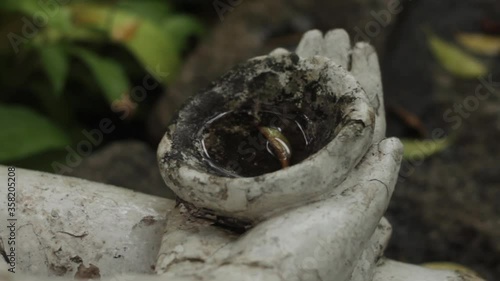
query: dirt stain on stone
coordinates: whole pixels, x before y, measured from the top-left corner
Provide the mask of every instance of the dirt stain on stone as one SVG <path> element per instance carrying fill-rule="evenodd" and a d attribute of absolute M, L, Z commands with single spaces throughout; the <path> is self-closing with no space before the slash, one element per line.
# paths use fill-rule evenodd
<path fill-rule="evenodd" d="M 87 279 L 94 280 L 100 280 L 101 276 L 100 273 L 100 269 L 96 266 L 92 264 L 89 264 L 89 267 L 87 267 L 82 264 L 81 263 L 74 277 L 77 280 L 89 280 Z"/>

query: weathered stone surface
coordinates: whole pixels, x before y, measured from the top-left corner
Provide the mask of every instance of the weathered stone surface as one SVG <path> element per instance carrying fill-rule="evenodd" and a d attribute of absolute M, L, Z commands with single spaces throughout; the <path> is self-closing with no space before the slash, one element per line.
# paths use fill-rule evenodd
<path fill-rule="evenodd" d="M 15 249 L 17 259 L 16 274 L 36 275 L 40 279 L 44 276 L 62 276 L 72 280 L 76 273 L 109 278 L 117 274 L 151 274 L 160 243 L 167 212 L 175 206 L 174 201 L 112 186 L 80 179 L 21 169 L 16 169 L 17 188 L 15 196 L 16 200 L 15 218 L 17 218 L 15 236 L 16 240 Z M 8 216 L 7 189 L 3 187 L 0 191 L 0 220 L 6 223 Z M 5 247 L 11 234 L 7 227 L 1 227 L 0 237 Z M 7 179 L 7 167 L 0 165 L 0 179 Z M 3 257 L 0 256 L 0 263 L 4 263 Z"/>
<path fill-rule="evenodd" d="M 343 68 L 324 57 L 302 58 L 292 53 L 288 53 L 255 58 L 241 65 L 218 80 L 202 94 L 196 96 L 181 110 L 160 144 L 158 152 L 160 170 L 169 187 L 181 198 L 199 208 L 205 208 L 222 215 L 251 220 L 259 220 L 280 210 L 315 199 L 343 181 L 349 172 L 359 161 L 373 142 L 372 138 L 377 116 L 369 104 L 368 98 L 353 76 Z M 290 104 L 311 120 L 311 127 L 317 127 L 316 131 L 310 131 L 313 140 L 324 138 L 320 134 L 329 136 L 307 160 L 280 171 L 251 178 L 245 177 L 230 178 L 219 174 L 204 160 L 202 142 L 196 137 L 199 130 L 214 116 L 231 111 L 252 109 L 254 105 L 263 107 L 267 105 L 281 109 Z M 320 96 L 330 96 L 331 100 L 321 101 Z M 294 112 L 284 112 L 285 115 Z M 276 201 L 279 197 L 279 207 Z"/>
<path fill-rule="evenodd" d="M 295 54 L 279 49 L 267 56 L 255 58 L 239 66 L 215 82 L 204 92 L 194 97 L 178 114 L 159 146 L 158 157 L 160 168 L 166 182 L 185 202 L 169 214 L 174 219 L 167 226 L 157 265 L 157 272 L 169 277 L 181 273 L 191 276 L 192 261 L 197 260 L 197 271 L 209 270 L 212 275 L 227 267 L 230 273 L 238 265 L 246 278 L 253 273 L 248 268 L 257 269 L 262 279 L 271 280 L 278 278 L 289 280 L 326 280 L 335 276 L 335 280 L 371 280 L 376 259 L 382 254 L 391 231 L 386 222 L 379 223 L 393 190 L 402 150 L 399 141 L 390 138 L 378 143 L 385 133 L 385 120 L 379 107 L 382 93 L 380 87 L 380 72 L 372 71 L 379 64 L 372 52 L 361 51 L 353 57 L 357 77 L 378 83 L 357 82 L 354 77 L 334 60 L 346 67 L 351 64 L 349 36 L 341 30 L 335 30 L 324 36 L 316 30 L 306 33 Z M 204 161 L 203 156 L 206 146 L 196 138 L 197 134 L 213 116 L 245 108 L 246 104 L 260 102 L 278 107 L 287 101 L 305 112 L 308 105 L 316 110 L 320 109 L 312 95 L 335 97 L 331 100 L 323 101 L 331 105 L 330 113 L 336 116 L 324 129 L 332 132 L 323 148 L 302 162 L 285 169 L 255 177 L 234 177 L 220 174 Z M 190 217 L 194 215 L 187 206 L 194 206 L 202 212 L 208 210 L 218 215 L 257 222 L 268 217 L 241 237 L 221 233 L 216 223 Z M 301 267 L 305 261 L 312 263 L 313 274 Z M 373 67 L 366 63 L 358 64 L 357 60 L 372 62 Z M 341 227 L 331 229 L 324 226 L 334 224 Z M 336 43 L 343 47 L 332 51 Z M 321 246 L 315 245 L 312 241 L 321 241 Z M 369 85 L 366 92 L 360 85 Z M 363 50 L 365 46 L 354 47 Z"/>

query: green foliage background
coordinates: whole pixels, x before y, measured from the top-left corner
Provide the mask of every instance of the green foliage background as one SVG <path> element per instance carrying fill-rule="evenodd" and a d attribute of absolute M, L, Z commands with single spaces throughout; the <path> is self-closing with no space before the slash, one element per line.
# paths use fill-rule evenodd
<path fill-rule="evenodd" d="M 148 100 L 153 100 L 173 78 L 182 62 L 182 54 L 192 38 L 203 34 L 203 27 L 194 17 L 176 12 L 169 1 L 151 0 L 86 1 L 82 0 L 1 0 L 0 6 L 0 67 L 0 164 L 17 164 L 24 167 L 50 170 L 50 161 L 64 156 L 64 148 L 83 139 L 82 130 L 94 126 L 115 106 L 128 106 L 134 109 L 135 114 L 124 121 L 131 123 L 145 121 L 141 111 L 147 110 L 149 103 L 135 100 L 130 90 L 142 84 L 146 76 L 160 85 L 148 93 Z"/>

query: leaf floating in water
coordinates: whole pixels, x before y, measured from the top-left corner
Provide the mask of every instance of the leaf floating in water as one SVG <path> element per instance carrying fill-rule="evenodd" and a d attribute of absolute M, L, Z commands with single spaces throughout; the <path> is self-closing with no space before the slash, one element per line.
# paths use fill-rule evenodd
<path fill-rule="evenodd" d="M 289 167 L 291 156 L 292 156 L 291 147 L 289 142 L 285 136 L 276 128 L 260 126 L 259 130 L 265 137 L 268 140 L 274 151 L 276 156 L 280 162 L 283 168 Z"/>
<path fill-rule="evenodd" d="M 492 36 L 481 34 L 462 33 L 457 35 L 457 40 L 464 46 L 472 51 L 482 55 L 494 56 L 495 55 L 500 54 L 500 37 L 496 36 Z"/>
<path fill-rule="evenodd" d="M 427 34 L 429 46 L 439 62 L 446 70 L 455 75 L 462 78 L 474 78 L 485 75 L 488 70 L 485 65 L 475 58 L 467 54 L 458 47 L 443 40 L 428 30 Z"/>
<path fill-rule="evenodd" d="M 451 143 L 450 137 L 441 139 L 434 140 L 428 139 L 424 140 L 404 139 L 402 141 L 404 148 L 403 158 L 407 160 L 420 159 L 424 159 L 435 154 L 440 152 L 447 148 Z"/>

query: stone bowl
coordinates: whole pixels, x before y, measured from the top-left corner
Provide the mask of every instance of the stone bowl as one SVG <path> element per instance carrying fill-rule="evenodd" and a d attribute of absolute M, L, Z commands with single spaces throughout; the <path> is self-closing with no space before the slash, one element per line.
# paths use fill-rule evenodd
<path fill-rule="evenodd" d="M 159 145 L 158 158 L 161 173 L 167 185 L 181 200 L 200 210 L 214 215 L 253 223 L 289 208 L 319 199 L 326 194 L 331 194 L 360 160 L 372 143 L 375 115 L 362 88 L 349 72 L 325 57 L 302 58 L 293 53 L 281 52 L 275 54 L 254 58 L 236 67 L 189 100 L 177 114 Z M 278 153 L 258 131 L 261 127 L 278 128 L 287 139 L 292 151 L 290 165 L 286 167 L 280 164 Z"/>

